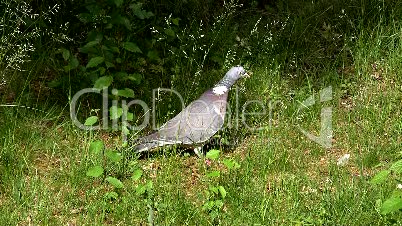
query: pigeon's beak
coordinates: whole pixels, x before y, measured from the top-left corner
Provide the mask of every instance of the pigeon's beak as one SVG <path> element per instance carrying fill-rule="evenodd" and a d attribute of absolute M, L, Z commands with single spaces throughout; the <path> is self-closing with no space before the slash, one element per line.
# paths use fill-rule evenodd
<path fill-rule="evenodd" d="M 251 71 L 247 72 L 248 71 L 244 72 L 243 77 L 248 78 L 252 75 L 252 72 Z"/>

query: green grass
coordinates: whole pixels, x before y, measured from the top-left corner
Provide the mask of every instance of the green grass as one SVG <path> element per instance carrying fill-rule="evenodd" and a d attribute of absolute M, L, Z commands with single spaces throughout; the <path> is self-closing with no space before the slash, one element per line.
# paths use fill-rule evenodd
<path fill-rule="evenodd" d="M 333 19 L 334 29 L 324 28 L 321 22 L 326 8 L 320 8 L 310 17 L 290 17 L 291 26 L 272 38 L 277 50 L 284 50 L 275 56 L 273 49 L 261 49 L 265 44 L 263 25 L 270 22 L 264 17 L 260 23 L 259 37 L 249 35 L 248 44 L 253 52 L 245 60 L 253 72 L 251 78 L 240 82 L 231 93 L 231 107 L 235 106 L 236 89 L 238 89 L 240 106 L 247 101 L 259 100 L 270 114 L 249 116 L 246 121 L 250 125 L 261 130 L 252 131 L 244 128 L 223 130 L 221 137 L 237 145 L 220 148 L 221 156 L 208 166 L 203 158 L 170 150 L 162 151 L 137 159 L 125 148 L 121 148 L 121 134 L 107 131 L 95 132 L 83 131 L 72 125 L 67 111 L 56 106 L 43 112 L 17 107 L 0 107 L 0 225 L 145 225 L 149 223 L 150 207 L 155 225 L 377 225 L 402 224 L 400 212 L 380 215 L 380 204 L 390 195 L 396 184 L 389 182 L 382 185 L 372 185 L 368 182 L 378 172 L 401 158 L 402 126 L 402 80 L 399 74 L 402 53 L 399 21 L 365 21 L 362 17 L 352 23 L 375 24 L 354 34 L 353 26 L 345 28 L 345 39 L 355 36 L 354 41 L 345 41 L 343 46 L 338 46 L 326 39 L 335 35 L 345 24 Z M 320 111 L 323 106 L 332 107 L 333 140 L 331 148 L 326 149 L 301 134 L 300 127 L 318 136 L 320 128 Z M 90 143 L 95 140 L 102 140 L 108 149 L 120 151 L 123 155 L 123 162 L 115 163 L 94 157 L 90 150 Z M 202 208 L 212 198 L 205 195 L 209 187 L 222 185 L 228 194 L 223 200 L 224 205 L 215 216 Z M 87 169 L 98 163 L 103 164 L 107 175 L 119 178 L 124 184 L 124 188 L 116 189 L 102 177 L 94 179 L 86 176 Z M 319 104 L 319 90 L 332 85 L 332 100 Z M 301 102 L 314 94 L 317 103 L 301 113 L 297 112 Z M 130 163 L 144 171 L 139 181 L 131 179 Z M 240 168 L 229 170 L 223 163 L 223 159 L 231 159 L 240 164 Z M 345 154 L 351 154 L 349 162 L 344 166 L 337 166 L 337 160 Z M 137 194 L 138 187 L 150 182 L 154 185 L 144 194 Z M 216 71 L 203 72 L 206 82 L 216 80 Z M 117 190 L 118 199 L 106 199 L 105 193 Z M 244 30 L 251 31 L 259 18 L 254 15 L 252 22 Z M 212 171 L 220 171 L 220 177 L 207 177 Z M 262 56 L 257 50 L 272 51 L 270 56 Z M 284 55 L 296 52 L 295 62 Z M 251 105 L 249 110 L 261 110 L 261 106 Z M 297 42 L 299 35 L 307 35 L 303 41 Z M 207 87 L 203 86 L 193 92 L 200 93 Z M 310 34 L 303 33 L 307 28 L 315 31 Z M 309 48 L 303 52 L 303 44 L 307 44 Z M 177 87 L 186 86 L 178 83 Z"/>

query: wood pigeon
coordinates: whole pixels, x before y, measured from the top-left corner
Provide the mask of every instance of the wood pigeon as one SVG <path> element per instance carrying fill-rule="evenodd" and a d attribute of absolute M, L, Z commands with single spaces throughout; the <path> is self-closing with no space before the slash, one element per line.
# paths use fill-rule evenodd
<path fill-rule="evenodd" d="M 200 98 L 192 102 L 177 115 L 173 118 L 161 126 L 158 131 L 147 136 L 138 139 L 134 148 L 135 152 L 143 152 L 158 147 L 168 145 L 178 145 L 190 148 L 194 148 L 194 152 L 200 157 L 200 150 L 205 143 L 217 132 L 223 127 L 226 111 L 228 93 L 231 86 L 239 79 L 248 75 L 242 66 L 237 66 L 231 68 L 219 82 L 212 88 L 203 93 Z"/>

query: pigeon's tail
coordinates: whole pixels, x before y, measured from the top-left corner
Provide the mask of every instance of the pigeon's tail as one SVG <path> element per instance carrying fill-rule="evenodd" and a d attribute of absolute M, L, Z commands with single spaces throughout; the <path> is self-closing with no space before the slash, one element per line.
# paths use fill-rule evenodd
<path fill-rule="evenodd" d="M 140 144 L 137 144 L 134 148 L 135 152 L 139 152 L 138 153 L 147 151 L 156 147 L 161 146 L 158 143 L 158 141 L 153 141 L 149 142 Z"/>
<path fill-rule="evenodd" d="M 139 152 L 138 153 L 147 151 L 157 147 L 171 144 L 175 144 L 174 142 L 165 140 L 161 140 L 159 137 L 159 135 L 157 132 L 144 137 L 143 137 L 139 139 L 135 142 L 136 144 L 133 149 L 134 149 L 135 152 Z"/>
<path fill-rule="evenodd" d="M 135 144 L 134 148 L 133 148 L 135 152 L 142 152 L 147 151 L 158 146 L 158 134 L 156 133 L 154 133 L 147 136 L 143 137 L 142 137 L 138 139 L 134 142 Z"/>

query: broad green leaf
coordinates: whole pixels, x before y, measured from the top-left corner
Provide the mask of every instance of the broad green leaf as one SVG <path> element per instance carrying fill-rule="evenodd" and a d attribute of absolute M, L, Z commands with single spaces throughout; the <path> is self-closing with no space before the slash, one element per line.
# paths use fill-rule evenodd
<path fill-rule="evenodd" d="M 116 66 L 114 64 L 108 61 L 106 61 L 105 64 L 107 68 L 113 68 Z"/>
<path fill-rule="evenodd" d="M 134 4 L 130 4 L 130 6 L 129 6 L 132 10 L 135 16 L 136 15 L 140 20 L 145 19 L 153 16 L 154 14 L 152 12 L 148 12 L 144 10 L 141 9 L 143 4 L 141 3 L 132 3 Z"/>
<path fill-rule="evenodd" d="M 112 84 L 113 80 L 113 77 L 109 76 L 103 76 L 99 78 L 95 81 L 94 88 L 101 90 L 108 87 Z"/>
<path fill-rule="evenodd" d="M 222 200 L 215 200 L 215 206 L 219 208 L 219 209 L 223 207 L 224 204 Z"/>
<path fill-rule="evenodd" d="M 86 23 L 91 22 L 93 18 L 91 14 L 89 13 L 80 13 L 82 14 L 78 14 L 78 16 L 77 16 L 80 21 L 84 23 Z"/>
<path fill-rule="evenodd" d="M 140 83 L 142 79 L 142 75 L 137 73 L 132 73 L 134 74 L 129 74 L 131 75 L 127 76 L 127 80 L 128 79 L 136 83 L 136 84 L 140 84 Z"/>
<path fill-rule="evenodd" d="M 102 175 L 104 170 L 103 169 L 101 166 L 93 166 L 95 167 L 91 167 L 90 170 L 89 168 L 86 174 L 86 176 L 93 177 L 97 178 L 98 177 Z"/>
<path fill-rule="evenodd" d="M 135 181 L 139 180 L 141 177 L 143 173 L 144 172 L 140 169 L 136 169 L 133 173 L 132 177 L 131 178 Z"/>
<path fill-rule="evenodd" d="M 87 43 L 87 44 L 82 47 L 84 48 L 89 48 L 94 46 L 100 43 L 100 40 L 93 40 L 95 41 L 91 41 Z"/>
<path fill-rule="evenodd" d="M 118 7 L 120 7 L 123 3 L 125 1 L 121 0 L 114 0 L 115 5 Z"/>
<path fill-rule="evenodd" d="M 126 127 L 128 126 L 122 126 L 122 132 L 125 136 L 126 135 L 130 134 L 130 130 Z"/>
<path fill-rule="evenodd" d="M 116 53 L 120 53 L 120 51 L 118 47 L 114 46 L 109 48 L 111 49 L 110 50 Z"/>
<path fill-rule="evenodd" d="M 90 68 L 95 67 L 104 62 L 104 57 L 103 57 L 97 56 L 99 57 L 95 57 L 91 58 L 86 66 L 86 68 Z"/>
<path fill-rule="evenodd" d="M 116 188 L 123 188 L 124 186 L 122 182 L 118 179 L 114 177 L 109 176 L 109 178 L 108 176 L 105 180 L 115 187 Z"/>
<path fill-rule="evenodd" d="M 92 116 L 88 117 L 85 121 L 84 125 L 87 126 L 91 126 L 95 124 L 98 120 L 98 117 L 96 116 Z"/>
<path fill-rule="evenodd" d="M 122 156 L 121 153 L 112 151 L 111 150 L 107 150 L 105 154 L 107 158 L 114 162 L 118 162 L 122 160 Z"/>
<path fill-rule="evenodd" d="M 64 60 L 67 61 L 70 57 L 70 51 L 66 49 L 63 48 L 62 51 L 62 55 Z"/>
<path fill-rule="evenodd" d="M 145 193 L 147 188 L 145 185 L 138 185 L 135 190 L 136 191 L 136 195 L 141 195 Z"/>
<path fill-rule="evenodd" d="M 385 182 L 385 181 L 390 173 L 390 171 L 388 170 L 383 170 L 378 173 L 371 179 L 370 183 L 373 184 L 380 184 L 384 182 Z"/>
<path fill-rule="evenodd" d="M 180 18 L 173 18 L 172 21 L 174 25 L 179 26 L 179 22 Z"/>
<path fill-rule="evenodd" d="M 206 174 L 207 177 L 219 177 L 220 175 L 220 171 L 213 171 L 211 172 Z"/>
<path fill-rule="evenodd" d="M 209 190 L 213 192 L 214 194 L 218 194 L 219 192 L 219 188 L 214 186 L 209 186 Z"/>
<path fill-rule="evenodd" d="M 128 142 L 127 140 L 126 140 L 122 142 L 121 147 L 126 148 L 127 148 L 129 143 Z"/>
<path fill-rule="evenodd" d="M 116 94 L 118 96 L 120 96 L 128 98 L 134 98 L 134 91 L 132 89 L 126 88 L 122 90 L 118 90 Z"/>
<path fill-rule="evenodd" d="M 148 191 L 152 190 L 153 188 L 153 182 L 152 181 L 148 181 L 146 185 Z"/>
<path fill-rule="evenodd" d="M 89 151 L 92 153 L 96 155 L 100 153 L 103 149 L 104 147 L 104 143 L 100 140 L 96 140 L 92 142 L 91 143 L 89 147 Z"/>
<path fill-rule="evenodd" d="M 113 192 L 106 192 L 104 196 L 104 198 L 109 200 L 116 199 L 118 198 L 118 194 L 117 193 L 112 191 Z"/>
<path fill-rule="evenodd" d="M 101 38 L 99 39 L 97 39 L 93 41 L 88 42 L 88 43 L 81 48 L 79 48 L 79 51 L 83 53 L 87 53 L 87 54 L 91 52 L 92 50 L 92 52 L 97 49 L 96 48 L 95 46 L 100 43 Z"/>
<path fill-rule="evenodd" d="M 147 57 L 152 60 L 157 60 L 159 59 L 159 55 L 157 51 L 153 50 L 150 50 L 149 52 L 148 50 Z"/>
<path fill-rule="evenodd" d="M 240 168 L 240 166 L 236 161 L 228 159 L 225 159 L 222 161 L 225 166 L 230 170 L 231 169 L 235 169 Z"/>
<path fill-rule="evenodd" d="M 223 186 L 219 186 L 218 188 L 222 198 L 224 199 L 226 197 L 227 193 Z"/>
<path fill-rule="evenodd" d="M 127 112 L 127 121 L 133 121 L 134 119 L 134 114 L 133 113 Z"/>
<path fill-rule="evenodd" d="M 110 110 L 110 119 L 113 120 L 117 119 L 121 117 L 123 113 L 123 109 L 119 107 L 115 106 L 111 106 L 113 107 L 110 107 L 109 112 Z"/>
<path fill-rule="evenodd" d="M 165 29 L 165 31 L 164 31 L 166 35 L 173 37 L 175 37 L 175 33 L 172 29 L 168 28 L 169 29 Z"/>
<path fill-rule="evenodd" d="M 391 165 L 390 170 L 397 173 L 402 173 L 402 160 L 400 160 L 396 162 Z"/>
<path fill-rule="evenodd" d="M 143 53 L 142 52 L 138 46 L 134 43 L 130 42 L 124 42 L 123 44 L 123 48 L 131 52 L 139 53 Z"/>
<path fill-rule="evenodd" d="M 215 204 L 215 202 L 211 200 L 211 201 L 206 202 L 203 206 L 203 210 L 212 210 Z"/>
<path fill-rule="evenodd" d="M 70 60 L 69 65 L 71 69 L 74 69 L 78 67 L 79 66 L 79 62 L 77 58 L 75 57 L 74 57 L 70 58 Z"/>
<path fill-rule="evenodd" d="M 220 151 L 216 149 L 213 149 L 209 151 L 206 153 L 206 158 L 210 159 L 215 160 L 219 157 Z"/>
<path fill-rule="evenodd" d="M 382 204 L 381 211 L 380 209 L 381 214 L 386 214 L 397 211 L 401 209 L 402 209 L 402 200 L 401 196 L 395 195 L 393 195 Z"/>
<path fill-rule="evenodd" d="M 119 71 L 121 72 L 116 72 L 114 75 L 114 77 L 120 80 L 124 80 L 127 79 L 128 73 L 123 71 Z"/>
<path fill-rule="evenodd" d="M 100 67 L 95 71 L 99 71 L 99 74 L 103 76 L 106 72 L 106 68 L 102 67 Z"/>
<path fill-rule="evenodd" d="M 70 65 L 65 66 L 63 67 L 65 72 L 68 72 L 72 69 Z"/>
<path fill-rule="evenodd" d="M 131 25 L 130 20 L 123 16 L 119 14 L 116 14 L 112 16 L 112 18 L 111 22 L 114 24 L 118 24 L 122 25 L 126 27 L 126 29 L 131 30 Z"/>

